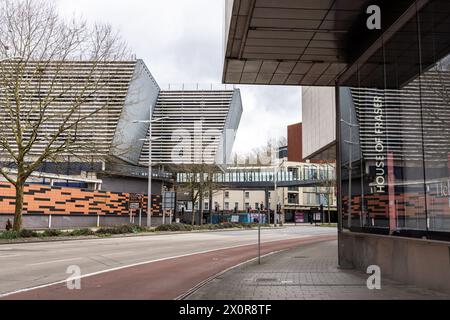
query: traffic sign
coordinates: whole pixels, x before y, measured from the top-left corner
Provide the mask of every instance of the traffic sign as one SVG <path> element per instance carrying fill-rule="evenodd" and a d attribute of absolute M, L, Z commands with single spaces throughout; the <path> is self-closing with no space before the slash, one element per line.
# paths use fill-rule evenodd
<path fill-rule="evenodd" d="M 141 209 L 143 208 L 144 196 L 143 194 L 130 193 L 129 204 L 129 209 L 132 210 L 136 210 Z"/>

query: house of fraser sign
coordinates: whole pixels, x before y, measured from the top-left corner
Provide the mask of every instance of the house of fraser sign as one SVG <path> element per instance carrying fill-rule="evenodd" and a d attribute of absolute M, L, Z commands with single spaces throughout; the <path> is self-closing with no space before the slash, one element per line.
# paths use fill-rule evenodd
<path fill-rule="evenodd" d="M 373 102 L 374 126 L 374 147 L 376 154 L 376 176 L 375 180 L 376 184 L 375 188 L 377 193 L 386 193 L 386 160 L 385 151 L 386 147 L 383 138 L 385 134 L 384 122 L 383 99 L 379 96 L 375 96 Z"/>

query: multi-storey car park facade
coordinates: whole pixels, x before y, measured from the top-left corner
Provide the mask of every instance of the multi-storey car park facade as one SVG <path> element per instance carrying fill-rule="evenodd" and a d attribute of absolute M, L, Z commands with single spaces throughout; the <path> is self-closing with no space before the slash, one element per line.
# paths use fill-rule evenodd
<path fill-rule="evenodd" d="M 304 144 L 305 158 L 316 160 L 336 159 L 338 168 L 339 262 L 342 266 L 352 266 L 365 270 L 370 265 L 379 265 L 384 276 L 439 290 L 450 291 L 450 263 L 448 259 L 450 232 L 449 180 L 450 176 L 448 133 L 449 87 L 450 21 L 450 3 L 445 0 L 354 1 L 348 0 L 311 1 L 307 0 L 227 0 L 226 29 L 226 55 L 223 79 L 225 83 L 312 86 L 306 93 L 307 111 L 303 120 L 304 140 L 311 144 L 308 127 L 323 128 L 327 132 L 319 133 L 316 146 Z M 329 96 L 334 92 L 333 97 L 322 106 L 320 96 Z M 375 3 L 380 10 L 379 15 L 369 7 Z M 373 19 L 380 19 L 380 29 L 373 25 Z M 330 116 L 334 117 L 335 125 L 330 124 Z"/>
<path fill-rule="evenodd" d="M 76 130 L 76 142 L 71 149 L 60 158 L 63 163 L 46 163 L 40 168 L 39 173 L 52 173 L 75 177 L 83 171 L 92 178 L 103 175 L 111 168 L 111 172 L 141 176 L 143 168 L 148 166 L 148 144 L 150 111 L 153 119 L 164 117 L 162 121 L 153 124 L 152 136 L 154 140 L 152 148 L 152 162 L 155 166 L 198 163 L 205 162 L 224 166 L 229 158 L 242 112 L 241 96 L 239 90 L 195 90 L 165 91 L 161 89 L 142 60 L 105 63 L 94 67 L 100 79 L 96 89 L 88 99 L 83 100 L 79 113 L 81 117 L 102 106 L 99 112 L 83 121 Z M 63 98 L 52 103 L 46 112 L 51 115 L 43 129 L 47 135 L 59 127 L 62 115 L 79 95 L 77 91 L 77 78 L 83 86 L 93 68 L 90 62 L 67 62 L 59 72 L 51 94 L 55 96 L 61 94 Z M 36 143 L 30 153 L 30 157 L 37 157 L 43 152 L 44 144 Z M 10 165 L 4 153 L 2 162 L 4 166 Z M 46 95 L 46 88 L 41 86 L 40 95 Z M 38 103 L 31 94 L 29 104 Z M 51 78 L 53 71 L 50 66 L 46 71 Z M 14 145 L 14 137 L 9 136 L 10 145 Z M 73 95 L 67 94 L 67 87 Z M 55 87 L 62 88 L 55 91 Z"/>
<path fill-rule="evenodd" d="M 153 119 L 164 117 L 162 121 L 153 124 L 152 139 L 157 139 L 152 146 L 152 163 L 157 169 L 153 172 L 154 195 L 162 194 L 164 184 L 170 188 L 174 177 L 170 170 L 177 165 L 195 164 L 204 162 L 220 166 L 225 165 L 230 156 L 242 112 L 241 96 L 238 89 L 182 90 L 162 90 L 142 60 L 106 62 L 93 66 L 93 62 L 77 61 L 58 63 L 56 68 L 47 63 L 44 72 L 49 81 L 41 80 L 24 100 L 30 105 L 38 103 L 43 96 L 57 97 L 48 107 L 46 123 L 39 136 L 47 136 L 57 129 L 65 112 L 80 96 L 80 90 L 86 87 L 95 69 L 95 88 L 84 98 L 78 111 L 81 118 L 100 107 L 98 112 L 81 123 L 72 134 L 76 140 L 69 150 L 54 162 L 47 161 L 28 180 L 29 184 L 43 186 L 36 192 L 32 185 L 26 189 L 24 214 L 41 215 L 127 215 L 130 193 L 147 194 L 148 174 L 148 145 L 150 112 Z M 0 222 L 4 226 L 3 220 L 14 211 L 13 187 L 4 182 L 0 182 L 0 212 L 3 216 Z M 14 174 L 15 169 L 4 152 L 0 154 L 2 166 Z M 44 142 L 35 144 L 30 153 L 30 160 L 43 152 Z M 160 212 L 159 200 L 155 200 L 154 213 Z M 14 145 L 14 137 L 8 136 L 9 145 Z M 4 115 L 6 108 L 0 108 L 0 118 Z M 33 64 L 29 62 L 30 73 L 33 69 Z M 68 187 L 77 189 L 59 190 Z M 35 193 L 41 193 L 41 198 Z"/>
<path fill-rule="evenodd" d="M 224 165 L 228 163 L 236 133 L 242 112 L 241 96 L 238 90 L 186 91 L 172 90 L 174 91 L 160 91 L 152 117 L 164 119 L 153 124 L 152 133 L 152 139 L 160 139 L 153 142 L 152 155 L 152 162 L 159 165 L 173 166 L 179 164 L 202 163 Z M 142 150 L 138 164 L 145 166 L 149 162 L 148 141 L 146 141 Z M 147 133 L 147 140 L 150 135 Z"/>

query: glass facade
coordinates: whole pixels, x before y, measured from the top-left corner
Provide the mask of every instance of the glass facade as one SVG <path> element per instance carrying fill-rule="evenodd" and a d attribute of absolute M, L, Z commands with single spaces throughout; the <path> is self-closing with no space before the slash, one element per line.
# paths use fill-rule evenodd
<path fill-rule="evenodd" d="M 431 1 L 423 7 L 418 6 L 401 28 L 390 33 L 386 32 L 381 39 L 382 45 L 363 63 L 358 64 L 355 73 L 345 82 L 350 86 L 338 88 L 340 119 L 340 154 L 341 226 L 346 229 L 398 235 L 448 237 L 450 233 L 450 56 L 450 1 Z"/>

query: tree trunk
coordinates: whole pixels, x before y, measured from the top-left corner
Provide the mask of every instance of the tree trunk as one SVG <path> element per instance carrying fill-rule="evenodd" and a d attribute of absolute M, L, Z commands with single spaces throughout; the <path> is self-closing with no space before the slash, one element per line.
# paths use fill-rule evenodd
<path fill-rule="evenodd" d="M 204 210 L 204 206 L 203 203 L 204 199 L 203 195 L 200 195 L 199 204 L 199 225 L 203 225 Z"/>
<path fill-rule="evenodd" d="M 202 172 L 200 176 L 200 181 L 199 200 L 199 216 L 200 222 L 199 220 L 199 225 L 203 225 L 204 209 L 204 173 Z"/>
<path fill-rule="evenodd" d="M 216 207 L 214 203 L 214 209 L 213 206 L 213 189 L 211 184 L 212 182 L 211 178 L 209 181 L 209 200 L 208 198 L 209 206 L 209 215 L 211 225 L 212 223 L 212 217 L 215 212 Z"/>
<path fill-rule="evenodd" d="M 191 223 L 193 227 L 195 224 L 195 217 L 196 213 L 195 206 L 195 202 L 193 199 L 192 204 L 192 214 Z"/>
<path fill-rule="evenodd" d="M 22 228 L 22 218 L 24 199 L 24 187 L 25 183 L 21 182 L 18 182 L 15 187 L 16 189 L 15 210 L 14 221 L 13 230 L 19 232 Z"/>

